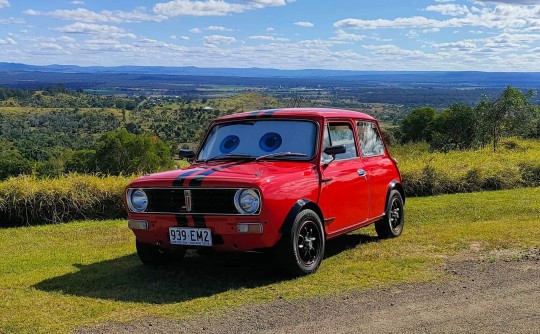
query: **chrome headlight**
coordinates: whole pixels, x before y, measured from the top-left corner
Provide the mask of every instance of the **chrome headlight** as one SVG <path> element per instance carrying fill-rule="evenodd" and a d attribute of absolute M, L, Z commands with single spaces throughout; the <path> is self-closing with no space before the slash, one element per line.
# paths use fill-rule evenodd
<path fill-rule="evenodd" d="M 129 189 L 127 192 L 127 201 L 130 211 L 138 213 L 145 211 L 148 205 L 148 198 L 145 192 L 141 189 Z"/>
<path fill-rule="evenodd" d="M 247 214 L 251 215 L 257 213 L 260 207 L 260 197 L 258 193 L 253 189 L 241 189 L 236 192 L 234 199 L 234 203 L 237 210 L 242 214 Z"/>

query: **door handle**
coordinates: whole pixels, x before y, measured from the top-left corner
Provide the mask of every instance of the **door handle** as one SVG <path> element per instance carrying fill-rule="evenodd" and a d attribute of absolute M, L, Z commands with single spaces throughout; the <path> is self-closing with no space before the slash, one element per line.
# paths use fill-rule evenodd
<path fill-rule="evenodd" d="M 367 174 L 365 170 L 362 169 L 358 169 L 357 172 L 360 177 L 366 177 L 367 179 Z"/>

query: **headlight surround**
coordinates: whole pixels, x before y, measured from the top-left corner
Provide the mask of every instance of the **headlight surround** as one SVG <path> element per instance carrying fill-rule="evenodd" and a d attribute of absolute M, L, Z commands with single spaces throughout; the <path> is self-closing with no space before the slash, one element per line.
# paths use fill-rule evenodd
<path fill-rule="evenodd" d="M 148 205 L 148 198 L 144 190 L 140 189 L 129 189 L 127 193 L 127 201 L 130 211 L 138 213 L 145 211 Z"/>
<path fill-rule="evenodd" d="M 242 214 L 249 215 L 253 215 L 257 213 L 260 207 L 261 202 L 260 197 L 257 191 L 253 189 L 239 189 L 236 193 L 234 199 L 234 203 L 237 210 Z"/>

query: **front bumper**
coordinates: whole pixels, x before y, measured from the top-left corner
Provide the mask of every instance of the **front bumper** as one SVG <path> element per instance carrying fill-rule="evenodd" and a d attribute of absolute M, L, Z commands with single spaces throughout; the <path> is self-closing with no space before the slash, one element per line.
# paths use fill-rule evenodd
<path fill-rule="evenodd" d="M 259 216 L 207 216 L 185 215 L 170 215 L 130 214 L 129 220 L 142 221 L 147 221 L 147 230 L 135 229 L 133 231 L 136 237 L 140 242 L 159 246 L 161 248 L 173 250 L 178 247 L 199 248 L 194 246 L 183 246 L 171 245 L 169 238 L 169 227 L 190 227 L 209 228 L 212 233 L 213 246 L 204 248 L 211 248 L 217 251 L 240 252 L 268 248 L 274 246 L 281 236 L 277 224 L 273 224 Z M 239 232 L 238 224 L 260 224 L 262 227 L 262 233 L 251 233 Z"/>

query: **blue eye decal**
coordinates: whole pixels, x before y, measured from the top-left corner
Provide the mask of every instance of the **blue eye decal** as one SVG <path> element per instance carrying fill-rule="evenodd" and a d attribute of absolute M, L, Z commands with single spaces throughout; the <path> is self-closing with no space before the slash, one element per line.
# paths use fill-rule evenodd
<path fill-rule="evenodd" d="M 238 147 L 240 142 L 240 138 L 238 136 L 234 135 L 229 135 L 223 139 L 220 145 L 220 151 L 223 153 L 229 153 L 233 151 Z"/>
<path fill-rule="evenodd" d="M 261 137 L 260 141 L 259 142 L 259 146 L 262 150 L 266 152 L 270 152 L 274 151 L 280 147 L 282 143 L 282 138 L 278 133 L 270 132 L 272 133 L 267 133 Z"/>

